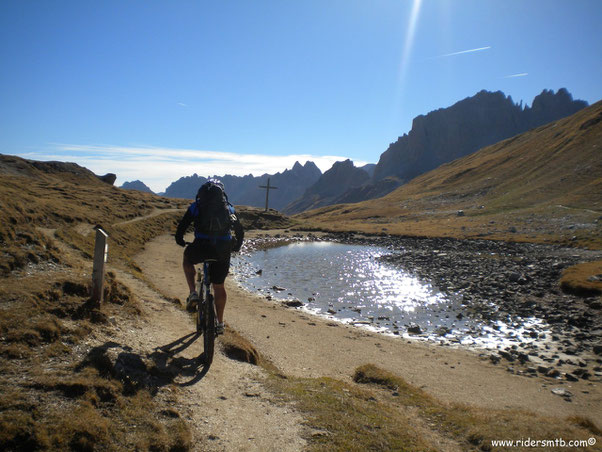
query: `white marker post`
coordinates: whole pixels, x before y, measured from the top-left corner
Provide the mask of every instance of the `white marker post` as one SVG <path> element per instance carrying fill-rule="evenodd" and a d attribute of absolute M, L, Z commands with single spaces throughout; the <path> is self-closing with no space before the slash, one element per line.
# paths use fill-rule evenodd
<path fill-rule="evenodd" d="M 105 271 L 105 264 L 107 259 L 108 249 L 108 244 L 107 242 L 108 234 L 100 228 L 96 228 L 96 235 L 93 265 L 92 280 L 92 299 L 99 308 L 103 298 L 104 277 Z"/>

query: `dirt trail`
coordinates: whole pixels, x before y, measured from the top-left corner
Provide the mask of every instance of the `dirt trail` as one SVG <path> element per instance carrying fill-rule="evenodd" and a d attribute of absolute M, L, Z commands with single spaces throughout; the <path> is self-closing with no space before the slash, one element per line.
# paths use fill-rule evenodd
<path fill-rule="evenodd" d="M 198 444 L 198 450 L 294 451 L 302 449 L 305 443 L 302 437 L 302 418 L 289 407 L 274 402 L 269 394 L 262 386 L 263 371 L 255 366 L 231 360 L 217 352 L 214 361 L 208 372 L 195 360 L 202 353 L 202 338 L 195 339 L 193 318 L 172 302 L 165 299 L 146 285 L 125 272 L 114 270 L 118 278 L 132 289 L 140 299 L 143 311 L 142 316 L 128 324 L 115 325 L 109 340 L 131 347 L 136 354 L 146 357 L 161 355 L 166 360 L 161 366 L 177 372 L 172 386 L 168 385 L 160 390 L 158 395 L 173 405 L 172 390 L 176 392 L 177 403 L 175 407 L 188 420 L 194 436 L 193 444 Z"/>
<path fill-rule="evenodd" d="M 424 389 L 443 401 L 466 403 L 484 408 L 519 408 L 554 416 L 584 415 L 596 419 L 602 414 L 602 394 L 597 384 L 585 381 L 566 383 L 548 378 L 519 376 L 508 373 L 502 364 L 494 365 L 473 352 L 419 343 L 398 338 L 388 337 L 332 322 L 252 295 L 240 288 L 229 277 L 227 284 L 229 298 L 225 316 L 226 323 L 251 340 L 258 349 L 286 374 L 300 376 L 330 376 L 349 381 L 355 369 L 364 363 L 372 363 L 396 373 L 411 383 Z M 172 236 L 164 235 L 148 243 L 136 260 L 145 273 L 164 294 L 182 299 L 188 294 L 181 266 L 182 249 L 174 245 Z M 206 378 L 228 378 L 230 362 L 219 357 Z M 191 331 L 192 326 L 185 328 L 166 324 L 157 331 L 164 335 L 172 331 L 173 340 L 183 331 Z M 563 387 L 575 395 L 570 403 L 550 391 L 556 387 Z"/>
<path fill-rule="evenodd" d="M 120 225 L 124 225 L 144 220 L 158 216 L 166 213 L 179 212 L 184 212 L 185 209 L 172 208 L 168 209 L 157 209 L 159 208 L 153 210 L 150 214 L 144 216 L 136 217 L 132 219 L 115 223 L 114 222 L 114 226 Z"/>
<path fill-rule="evenodd" d="M 110 344 L 116 344 L 174 376 L 173 380 L 160 387 L 155 397 L 168 406 L 175 408 L 187 421 L 193 435 L 194 450 L 213 451 L 298 451 L 304 449 L 307 433 L 303 418 L 290 406 L 276 400 L 262 385 L 266 372 L 259 367 L 226 358 L 220 351 L 219 344 L 211 367 L 207 370 L 197 358 L 202 354 L 202 337 L 196 338 L 194 320 L 191 315 L 140 280 L 108 263 L 107 270 L 115 273 L 118 279 L 132 290 L 140 300 L 141 316 L 110 320 L 102 330 L 95 331 L 86 342 L 89 348 Z M 165 260 L 161 250 L 149 245 L 156 255 L 154 282 L 161 288 L 167 280 L 178 280 L 174 277 L 181 266 L 174 257 Z M 73 250 L 58 239 L 55 243 L 64 254 L 73 254 Z M 48 237 L 54 236 L 55 229 L 37 228 Z"/>

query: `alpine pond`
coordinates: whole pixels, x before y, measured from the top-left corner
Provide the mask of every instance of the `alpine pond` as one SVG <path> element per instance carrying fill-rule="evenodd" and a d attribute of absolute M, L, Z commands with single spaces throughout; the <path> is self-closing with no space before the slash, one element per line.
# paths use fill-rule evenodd
<path fill-rule="evenodd" d="M 319 315 L 327 316 L 335 320 L 368 328 L 384 333 L 435 341 L 489 348 L 495 348 L 519 340 L 532 340 L 525 331 L 535 324 L 545 329 L 539 320 L 529 318 L 511 326 L 499 321 L 492 323 L 466 315 L 463 311 L 462 297 L 452 294 L 444 294 L 432 283 L 388 263 L 383 258 L 391 252 L 385 247 L 337 243 L 326 241 L 301 241 L 281 246 L 259 250 L 234 258 L 233 265 L 238 282 L 248 290 L 262 293 L 271 299 L 287 301 L 298 300 L 303 308 Z"/>

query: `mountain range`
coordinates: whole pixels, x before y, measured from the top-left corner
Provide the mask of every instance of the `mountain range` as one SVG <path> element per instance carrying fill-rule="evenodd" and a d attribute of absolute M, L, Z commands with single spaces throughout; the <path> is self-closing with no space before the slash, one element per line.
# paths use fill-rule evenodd
<path fill-rule="evenodd" d="M 587 102 L 573 99 L 568 91 L 563 88 L 556 92 L 545 90 L 534 98 L 531 108 L 513 102 L 512 98 L 499 91 L 495 92 L 482 91 L 473 96 L 462 100 L 447 108 L 443 108 L 415 118 L 410 132 L 398 138 L 380 157 L 372 177 L 359 183 L 354 176 L 355 168 L 349 165 L 339 168 L 337 178 L 331 178 L 331 182 L 320 180 L 306 191 L 302 199 L 290 204 L 284 208 L 284 212 L 291 214 L 326 205 L 355 202 L 382 197 L 412 179 L 443 164 L 473 153 L 479 149 L 545 124 L 571 115 L 588 106 Z M 327 178 L 328 170 L 322 177 Z M 341 174 L 342 168 L 347 174 Z M 350 181 L 345 187 L 345 181 Z"/>
<path fill-rule="evenodd" d="M 431 236 L 449 236 L 521 241 L 538 241 L 576 245 L 598 249 L 602 244 L 602 161 L 601 157 L 602 131 L 602 100 L 568 117 L 544 125 L 483 148 L 476 152 L 440 166 L 415 178 L 383 197 L 357 203 L 325 207 L 301 213 L 297 220 L 312 222 L 315 228 L 388 234 Z"/>
<path fill-rule="evenodd" d="M 297 161 L 292 168 L 272 175 L 266 174 L 256 177 L 252 175 L 240 176 L 227 175 L 223 176 L 216 176 L 224 183 L 230 202 L 237 205 L 244 205 L 258 207 L 265 207 L 266 189 L 261 189 L 260 186 L 265 186 L 270 178 L 270 186 L 275 188 L 269 192 L 269 207 L 279 210 L 294 200 L 302 196 L 305 190 L 316 182 L 322 174 L 319 168 L 312 162 L 308 161 L 303 166 Z M 169 185 L 164 193 L 168 197 L 194 199 L 199 187 L 208 179 L 195 173 L 191 176 L 183 177 Z"/>
<path fill-rule="evenodd" d="M 388 149 L 380 155 L 378 163 L 357 167 L 349 160 L 337 162 L 323 174 L 315 164 L 309 161 L 302 165 L 297 161 L 292 169 L 271 175 L 219 176 L 233 204 L 261 207 L 265 205 L 265 189 L 260 189 L 270 178 L 270 185 L 277 188 L 269 192 L 269 206 L 289 214 L 293 214 L 328 205 L 357 202 L 382 197 L 416 177 L 446 163 L 473 153 L 482 148 L 556 120 L 572 115 L 588 105 L 584 100 L 573 100 L 572 96 L 564 87 L 556 91 L 544 90 L 534 98 L 531 107 L 517 103 L 500 91 L 495 92 L 481 91 L 446 108 L 442 108 L 414 118 L 411 130 L 389 145 Z M 164 195 L 168 197 L 194 199 L 198 189 L 207 179 L 195 173 L 191 176 L 182 177 L 167 188 Z"/>

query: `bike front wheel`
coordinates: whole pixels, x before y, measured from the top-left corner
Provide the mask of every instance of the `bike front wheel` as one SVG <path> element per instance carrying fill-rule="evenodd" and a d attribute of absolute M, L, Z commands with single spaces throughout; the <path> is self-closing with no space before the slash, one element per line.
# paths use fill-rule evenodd
<path fill-rule="evenodd" d="M 202 323 L 203 321 L 204 347 L 205 364 L 210 365 L 213 359 L 216 334 L 216 316 L 213 295 L 210 294 L 204 305 Z"/>
<path fill-rule="evenodd" d="M 204 312 L 203 314 L 204 309 L 203 308 L 204 304 L 201 297 L 197 303 L 195 319 L 196 321 L 196 328 L 197 334 L 201 334 L 202 333 L 204 328 L 203 317 Z"/>

